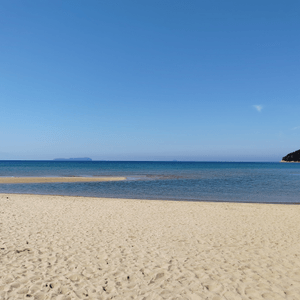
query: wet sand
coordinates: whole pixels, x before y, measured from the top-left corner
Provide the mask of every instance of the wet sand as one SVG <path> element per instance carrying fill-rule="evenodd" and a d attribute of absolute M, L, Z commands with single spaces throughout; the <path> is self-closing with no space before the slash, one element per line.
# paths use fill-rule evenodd
<path fill-rule="evenodd" d="M 49 183 L 70 182 L 88 182 L 97 181 L 95 182 L 104 181 L 117 181 L 126 180 L 126 177 L 0 177 L 0 184 L 10 184 L 23 183 Z"/>
<path fill-rule="evenodd" d="M 222 203 L 113 199 L 81 197 L 0 194 L 0 299 L 178 299 L 209 299 L 214 300 L 229 299 L 300 299 L 300 206 L 295 205 Z"/>

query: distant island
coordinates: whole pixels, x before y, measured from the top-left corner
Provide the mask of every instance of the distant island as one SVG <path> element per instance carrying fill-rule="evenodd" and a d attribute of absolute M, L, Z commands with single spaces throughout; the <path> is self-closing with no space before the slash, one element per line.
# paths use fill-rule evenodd
<path fill-rule="evenodd" d="M 281 162 L 300 162 L 300 149 L 296 151 L 288 154 L 282 158 Z"/>
<path fill-rule="evenodd" d="M 54 161 L 92 161 L 92 159 L 90 158 L 85 157 L 83 158 L 55 158 Z"/>

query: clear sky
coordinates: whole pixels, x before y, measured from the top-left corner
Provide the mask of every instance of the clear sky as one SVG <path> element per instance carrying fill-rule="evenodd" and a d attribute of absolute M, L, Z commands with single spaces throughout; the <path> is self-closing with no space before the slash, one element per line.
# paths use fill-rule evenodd
<path fill-rule="evenodd" d="M 57 0 L 39 1 L 3 0 L 0 4 L 0 159 L 51 159 L 59 157 L 90 157 L 95 160 L 176 160 L 279 161 L 285 154 L 300 149 L 300 1 L 254 0 L 250 1 L 198 0 L 114 0 L 100 1 Z"/>

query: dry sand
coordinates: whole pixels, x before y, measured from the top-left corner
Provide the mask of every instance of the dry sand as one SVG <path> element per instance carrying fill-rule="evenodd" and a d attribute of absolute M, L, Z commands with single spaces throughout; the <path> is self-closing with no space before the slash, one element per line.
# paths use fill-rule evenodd
<path fill-rule="evenodd" d="M 0 194 L 0 299 L 214 299 L 300 299 L 300 205 L 288 205 L 184 202 L 51 196 L 5 194 Z"/>
<path fill-rule="evenodd" d="M 117 181 L 126 180 L 126 177 L 0 177 L 0 184 L 6 184 L 10 183 L 14 184 L 19 183 L 50 183 L 69 182 L 87 182 L 98 181 L 96 182 L 103 181 Z"/>

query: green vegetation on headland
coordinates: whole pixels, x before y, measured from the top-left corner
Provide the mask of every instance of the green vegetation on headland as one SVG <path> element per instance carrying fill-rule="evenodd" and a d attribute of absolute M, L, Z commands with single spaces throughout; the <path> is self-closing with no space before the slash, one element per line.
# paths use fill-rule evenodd
<path fill-rule="evenodd" d="M 300 162 L 300 149 L 294 152 L 290 153 L 283 157 L 281 162 Z"/>

